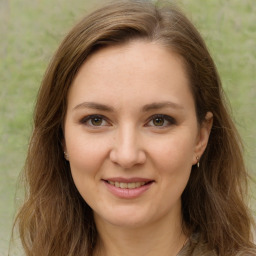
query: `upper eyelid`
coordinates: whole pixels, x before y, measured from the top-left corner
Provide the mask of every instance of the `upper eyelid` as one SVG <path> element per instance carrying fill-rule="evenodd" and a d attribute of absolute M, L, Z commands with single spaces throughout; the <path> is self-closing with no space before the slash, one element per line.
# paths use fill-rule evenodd
<path fill-rule="evenodd" d="M 176 123 L 176 119 L 171 116 L 164 114 L 155 114 L 151 116 L 148 118 L 148 121 L 150 121 L 155 118 L 160 117 L 165 119 L 169 121 L 170 119 L 174 122 Z"/>
<path fill-rule="evenodd" d="M 80 123 L 84 123 L 95 117 L 97 117 L 101 118 L 107 122 L 110 123 L 112 123 L 109 118 L 108 118 L 105 116 L 101 114 L 91 114 L 89 115 L 88 115 L 84 117 L 82 117 L 79 121 Z M 153 114 L 155 115 L 151 115 L 148 119 L 147 117 L 146 124 L 151 121 L 155 118 L 159 117 L 163 118 L 168 121 L 171 122 L 176 123 L 176 119 L 171 116 L 164 114 Z"/>
<path fill-rule="evenodd" d="M 84 117 L 83 117 L 78 121 L 81 123 L 82 123 L 86 122 L 95 117 L 97 117 L 101 118 L 106 121 L 109 122 L 110 122 L 108 118 L 103 115 L 99 114 L 90 114 L 92 115 L 88 115 Z"/>

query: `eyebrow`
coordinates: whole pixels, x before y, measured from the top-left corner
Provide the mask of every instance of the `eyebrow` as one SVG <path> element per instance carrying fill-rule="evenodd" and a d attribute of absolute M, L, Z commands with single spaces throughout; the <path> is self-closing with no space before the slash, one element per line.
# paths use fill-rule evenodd
<path fill-rule="evenodd" d="M 83 108 L 87 108 L 99 110 L 112 112 L 115 110 L 110 106 L 98 103 L 92 102 L 84 102 L 80 104 L 79 104 L 72 109 L 74 110 Z"/>
<path fill-rule="evenodd" d="M 147 112 L 151 110 L 156 110 L 164 108 L 169 107 L 176 109 L 180 109 L 180 110 L 184 109 L 184 107 L 176 103 L 168 101 L 164 101 L 166 102 L 159 102 L 159 103 L 157 102 L 145 105 L 146 106 L 143 106 L 142 110 L 145 112 Z"/>
<path fill-rule="evenodd" d="M 164 108 L 169 107 L 176 109 L 184 109 L 183 106 L 180 105 L 176 103 L 168 101 L 164 101 L 166 102 L 157 102 L 149 104 L 143 106 L 142 109 L 143 112 L 147 112 L 152 110 L 156 110 Z M 114 112 L 114 108 L 108 105 L 98 103 L 94 102 L 83 102 L 74 107 L 73 110 L 81 109 L 82 108 L 86 108 L 99 110 L 111 112 Z"/>

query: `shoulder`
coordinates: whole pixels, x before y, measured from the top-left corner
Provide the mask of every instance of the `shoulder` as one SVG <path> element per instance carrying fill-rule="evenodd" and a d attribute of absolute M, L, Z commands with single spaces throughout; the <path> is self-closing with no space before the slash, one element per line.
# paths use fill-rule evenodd
<path fill-rule="evenodd" d="M 185 246 L 182 249 L 177 256 L 220 256 L 213 250 L 209 250 L 209 247 L 207 243 L 201 241 L 200 239 L 200 235 L 198 234 L 192 234 Z M 256 256 L 256 249 L 254 248 L 248 248 L 233 254 L 231 255 L 233 256 Z"/>
<path fill-rule="evenodd" d="M 207 243 L 200 242 L 199 239 L 199 234 L 193 234 L 187 243 L 177 256 L 216 256 L 218 255 L 213 251 L 208 249 Z"/>
<path fill-rule="evenodd" d="M 191 238 L 191 256 L 217 256 L 217 253 L 215 251 L 211 250 L 209 250 L 208 244 L 203 242 L 198 239 L 199 235 L 193 235 Z"/>

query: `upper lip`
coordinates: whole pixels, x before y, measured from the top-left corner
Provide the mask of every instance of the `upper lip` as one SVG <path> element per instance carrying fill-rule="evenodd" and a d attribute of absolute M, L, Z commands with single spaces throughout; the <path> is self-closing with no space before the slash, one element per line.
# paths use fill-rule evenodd
<path fill-rule="evenodd" d="M 107 178 L 102 180 L 116 182 L 128 183 L 143 182 L 147 182 L 154 181 L 154 180 L 146 178 L 138 177 L 125 178 L 123 177 L 110 177 L 112 178 Z"/>

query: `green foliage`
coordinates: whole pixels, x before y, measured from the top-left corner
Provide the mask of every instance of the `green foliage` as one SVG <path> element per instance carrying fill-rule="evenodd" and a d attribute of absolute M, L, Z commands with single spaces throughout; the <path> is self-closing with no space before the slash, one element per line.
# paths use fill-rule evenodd
<path fill-rule="evenodd" d="M 0 255 L 6 255 L 12 222 L 14 215 L 16 181 L 24 162 L 30 133 L 32 129 L 32 113 L 36 95 L 45 69 L 52 55 L 60 41 L 75 22 L 87 12 L 88 8 L 92 5 L 92 1 L 46 0 L 42 1 L 16 0 L 0 0 L 0 121 L 0 227 Z M 194 0 L 180 0 L 178 3 L 195 23 L 205 38 L 221 75 L 224 88 L 232 106 L 234 118 L 245 142 L 245 155 L 250 172 L 255 175 L 256 155 L 256 122 L 254 116 L 256 112 L 256 49 L 256 6 L 253 0 Z M 93 6 L 97 6 L 99 1 L 93 1 Z"/>
<path fill-rule="evenodd" d="M 240 0 L 226 0 L 195 1 L 183 0 L 183 5 L 188 10 L 190 15 L 203 35 L 213 56 L 221 76 L 224 89 L 232 107 L 233 113 L 233 117 L 242 136 L 245 144 L 245 155 L 250 172 L 255 172 L 256 140 L 256 122 L 254 118 L 254 114 L 256 109 L 256 73 L 256 18 L 255 14 L 256 10 L 256 6 L 252 0 L 238 1 Z"/>

